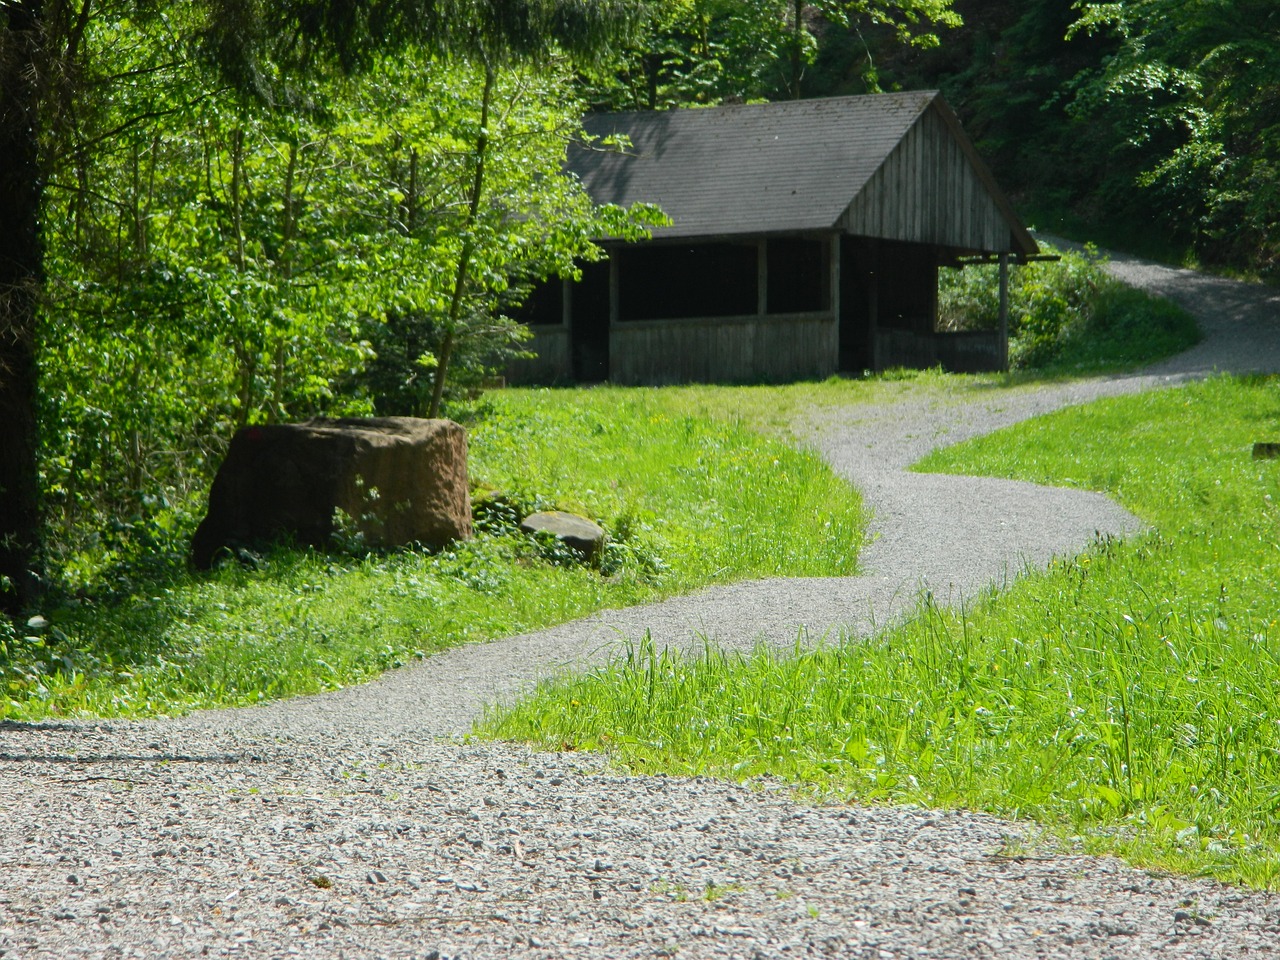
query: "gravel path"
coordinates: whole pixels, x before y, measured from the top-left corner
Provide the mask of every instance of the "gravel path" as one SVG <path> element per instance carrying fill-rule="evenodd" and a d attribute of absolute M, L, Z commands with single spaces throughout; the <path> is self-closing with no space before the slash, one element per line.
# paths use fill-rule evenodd
<path fill-rule="evenodd" d="M 984 479 L 914 475 L 902 470 L 929 450 L 1070 404 L 1227 370 L 1280 370 L 1280 297 L 1275 292 L 1118 258 L 1111 268 L 1123 279 L 1178 299 L 1201 316 L 1207 340 L 1190 352 L 1138 375 L 1018 390 L 973 390 L 827 414 L 799 426 L 805 437 L 867 495 L 875 534 L 860 577 L 743 583 L 481 646 L 458 648 L 359 688 L 242 711 L 222 711 L 151 724 L 0 725 L 0 865 L 0 957 L 132 956 L 557 957 L 969 957 L 1273 956 L 1280 952 L 1280 898 L 1039 848 L 1032 828 L 979 815 L 898 808 L 806 807 L 771 785 L 615 775 L 593 757 L 537 754 L 515 746 L 456 742 L 483 704 L 518 695 L 539 677 L 595 663 L 647 629 L 661 643 L 687 647 L 702 633 L 725 645 L 812 640 L 843 630 L 863 634 L 909 610 L 922 587 L 953 602 L 1055 554 L 1079 550 L 1096 534 L 1136 531 L 1137 520 L 1099 495 Z"/>

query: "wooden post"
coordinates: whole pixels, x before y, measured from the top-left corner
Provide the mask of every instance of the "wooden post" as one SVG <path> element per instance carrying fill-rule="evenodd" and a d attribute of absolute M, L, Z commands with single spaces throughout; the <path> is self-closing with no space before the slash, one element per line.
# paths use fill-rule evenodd
<path fill-rule="evenodd" d="M 828 237 L 829 253 L 829 307 L 831 315 L 832 341 L 834 345 L 834 354 L 830 368 L 831 373 L 837 372 L 842 368 L 841 359 L 841 331 L 840 312 L 841 308 L 840 295 L 841 261 L 841 234 L 835 233 Z"/>
<path fill-rule="evenodd" d="M 1009 253 L 1001 253 L 999 259 L 999 332 L 1000 354 L 1000 368 L 1002 372 L 1008 372 L 1009 368 Z"/>
<path fill-rule="evenodd" d="M 614 341 L 614 332 L 620 321 L 620 262 L 621 251 L 620 247 L 616 246 L 609 250 L 609 313 L 607 337 L 608 351 L 605 373 L 605 380 L 611 380 L 615 373 L 612 369 L 612 360 L 617 351 Z"/>
<path fill-rule="evenodd" d="M 867 283 L 867 308 L 873 372 L 880 372 L 882 368 L 878 336 L 879 264 L 879 241 L 873 238 L 869 244 Z"/>
<path fill-rule="evenodd" d="M 829 308 L 834 318 L 838 324 L 840 313 L 841 251 L 841 235 L 837 233 L 832 235 L 829 239 L 829 271 L 830 275 Z"/>
<path fill-rule="evenodd" d="M 608 321 L 610 329 L 620 322 L 620 251 L 615 248 L 610 251 L 608 260 L 609 268 L 609 316 Z"/>
<path fill-rule="evenodd" d="M 933 250 L 933 259 L 930 270 L 930 301 L 928 309 L 927 326 L 927 332 L 932 338 L 938 331 L 940 270 L 938 262 L 940 255 L 936 246 Z"/>

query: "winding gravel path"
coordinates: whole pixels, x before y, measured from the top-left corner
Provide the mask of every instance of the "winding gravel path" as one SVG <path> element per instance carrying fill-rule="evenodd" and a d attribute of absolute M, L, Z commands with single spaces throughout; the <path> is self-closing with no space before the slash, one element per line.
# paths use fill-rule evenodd
<path fill-rule="evenodd" d="M 515 746 L 456 742 L 484 704 L 519 695 L 542 675 L 587 667 L 649 629 L 657 642 L 686 648 L 702 634 L 728 646 L 868 632 L 910 609 L 922 588 L 953 602 L 1055 554 L 1080 550 L 1097 534 L 1138 530 L 1137 520 L 1100 495 L 978 478 L 915 475 L 903 470 L 929 450 L 1067 405 L 1224 371 L 1280 370 L 1280 296 L 1274 291 L 1116 257 L 1111 268 L 1121 278 L 1178 300 L 1200 316 L 1207 339 L 1192 351 L 1137 375 L 1013 390 L 956 389 L 951 394 L 827 413 L 799 426 L 803 435 L 868 498 L 875 534 L 858 577 L 745 582 L 646 607 L 608 612 L 551 630 L 451 651 L 358 688 L 241 711 L 223 711 L 149 724 L 0 725 L 0 957 L 132 956 L 559 957 L 1024 957 L 1271 956 L 1280 954 L 1280 898 L 1132 869 L 1115 861 L 1041 850 L 1029 826 L 972 814 L 897 808 L 805 807 L 770 785 L 615 775 L 593 757 L 539 754 Z"/>

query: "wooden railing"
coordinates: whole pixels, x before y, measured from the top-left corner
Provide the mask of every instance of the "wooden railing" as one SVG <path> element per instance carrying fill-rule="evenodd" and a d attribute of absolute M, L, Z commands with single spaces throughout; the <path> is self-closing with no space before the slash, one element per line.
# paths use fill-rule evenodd
<path fill-rule="evenodd" d="M 965 373 L 998 371 L 1002 368 L 1003 358 L 999 333 L 994 331 L 938 332 L 923 334 L 918 332 L 892 329 L 880 329 L 875 334 L 875 370 L 882 370 L 898 367 L 922 369 L 940 365 L 949 372 Z"/>

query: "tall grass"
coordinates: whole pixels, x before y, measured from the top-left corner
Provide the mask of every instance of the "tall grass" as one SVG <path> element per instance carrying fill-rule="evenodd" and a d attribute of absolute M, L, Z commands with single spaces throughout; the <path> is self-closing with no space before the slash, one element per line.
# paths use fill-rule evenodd
<path fill-rule="evenodd" d="M 644 649 L 590 677 L 545 688 L 535 699 L 485 723 L 487 735 L 606 749 L 633 767 L 738 776 L 772 773 L 836 797 L 923 802 L 1028 817 L 1138 859 L 1273 887 L 1280 879 L 1280 609 L 1274 585 L 1280 562 L 1280 466 L 1250 458 L 1250 444 L 1280 429 L 1280 383 L 1224 378 L 1189 387 L 1077 407 L 937 454 L 923 465 L 1107 490 L 1155 528 L 1128 541 L 1102 540 L 1076 558 L 1062 559 L 959 611 L 923 604 L 913 620 L 873 640 L 784 656 L 762 650 L 744 658 L 710 651 L 700 659 L 679 659 Z"/>
<path fill-rule="evenodd" d="M 614 538 L 601 570 L 576 566 L 511 528 L 488 523 L 485 534 L 435 555 L 412 550 L 370 555 L 277 550 L 204 576 L 189 575 L 176 552 L 165 561 L 152 552 L 110 570 L 110 589 L 92 581 L 43 612 L 44 618 L 15 633 L 0 620 L 0 716 L 33 719 L 64 714 L 143 715 L 248 703 L 345 686 L 448 646 L 536 629 L 608 607 L 644 602 L 714 582 L 757 576 L 846 574 L 854 570 L 864 527 L 860 498 L 816 457 L 704 409 L 699 391 L 613 390 L 505 391 L 492 395 L 470 421 L 472 479 L 521 503 L 577 510 L 600 521 Z"/>
<path fill-rule="evenodd" d="M 473 432 L 475 472 L 489 484 L 539 495 L 607 522 L 643 525 L 660 545 L 659 551 L 685 583 L 703 583 L 763 575 L 820 575 L 817 571 L 854 570 L 862 526 L 858 496 L 816 456 L 762 436 L 741 422 L 752 406 L 744 401 L 735 414 L 703 408 L 703 399 L 717 392 L 716 388 L 605 388 L 497 393 L 489 399 L 487 412 Z"/>

